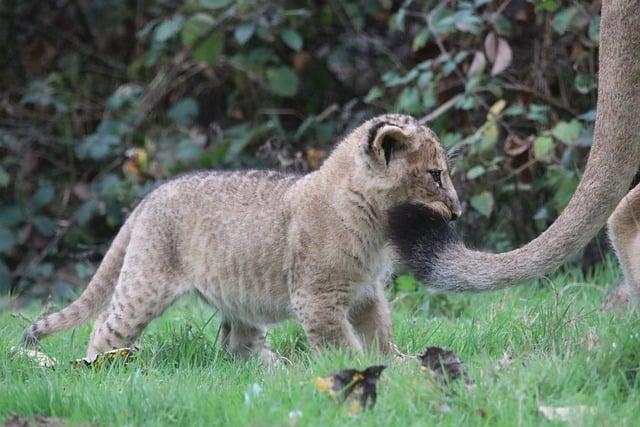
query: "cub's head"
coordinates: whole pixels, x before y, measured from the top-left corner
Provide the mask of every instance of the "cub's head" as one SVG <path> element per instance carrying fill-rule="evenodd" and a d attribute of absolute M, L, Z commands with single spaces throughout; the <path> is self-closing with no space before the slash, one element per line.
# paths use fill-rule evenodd
<path fill-rule="evenodd" d="M 362 136 L 366 136 L 360 144 L 360 156 L 363 160 L 361 164 L 370 180 L 371 184 L 388 193 L 395 204 L 410 203 L 427 206 L 447 218 L 454 220 L 460 216 L 461 208 L 459 200 L 451 179 L 447 154 L 434 132 L 418 123 L 412 116 L 391 114 L 377 117 L 362 125 Z"/>

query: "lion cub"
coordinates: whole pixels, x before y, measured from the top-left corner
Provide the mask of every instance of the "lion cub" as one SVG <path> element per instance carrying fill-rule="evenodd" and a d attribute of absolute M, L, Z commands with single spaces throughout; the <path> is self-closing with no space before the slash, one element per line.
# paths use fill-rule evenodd
<path fill-rule="evenodd" d="M 408 115 L 382 115 L 366 122 L 341 141 L 319 170 L 302 176 L 266 171 L 222 172 L 204 171 L 182 176 L 161 185 L 142 200 L 123 225 L 84 293 L 68 307 L 35 321 L 25 332 L 25 342 L 32 343 L 45 336 L 77 325 L 98 313 L 87 350 L 88 354 L 132 344 L 150 321 L 157 317 L 180 296 L 192 290 L 221 311 L 223 344 L 235 354 L 245 357 L 255 352 L 268 361 L 273 356 L 265 345 L 265 326 L 294 316 L 301 322 L 312 348 L 328 345 L 358 350 L 375 344 L 384 351 L 390 349 L 391 323 L 383 286 L 392 266 L 391 251 L 387 241 L 387 209 L 407 201 L 427 205 L 454 220 L 460 213 L 460 204 L 450 178 L 446 154 L 433 132 Z"/>

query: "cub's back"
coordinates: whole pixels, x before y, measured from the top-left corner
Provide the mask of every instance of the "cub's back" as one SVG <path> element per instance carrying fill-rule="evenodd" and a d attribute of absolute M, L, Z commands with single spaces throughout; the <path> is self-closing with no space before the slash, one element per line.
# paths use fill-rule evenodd
<path fill-rule="evenodd" d="M 181 176 L 165 183 L 149 194 L 137 208 L 133 239 L 160 241 L 166 246 L 165 250 L 173 259 L 173 266 L 183 268 L 182 273 L 192 273 L 197 277 L 214 277 L 220 275 L 243 276 L 242 268 L 249 270 L 269 268 L 270 263 L 280 264 L 284 251 L 289 210 L 284 201 L 286 191 L 299 177 L 270 171 L 252 171 L 225 172 L 203 171 Z M 247 264 L 246 260 L 253 260 L 252 266 Z"/>

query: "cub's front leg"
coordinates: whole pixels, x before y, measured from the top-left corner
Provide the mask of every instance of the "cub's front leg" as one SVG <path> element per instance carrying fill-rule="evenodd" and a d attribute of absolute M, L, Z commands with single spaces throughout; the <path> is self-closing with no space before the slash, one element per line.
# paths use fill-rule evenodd
<path fill-rule="evenodd" d="M 383 287 L 380 285 L 375 287 L 374 294 L 370 298 L 352 308 L 350 316 L 353 326 L 357 333 L 361 335 L 366 349 L 370 350 L 376 348 L 385 353 L 390 352 L 392 347 L 392 323 L 390 313 L 389 305 L 385 295 Z"/>
<path fill-rule="evenodd" d="M 291 302 L 294 314 L 301 323 L 312 349 L 317 350 L 327 346 L 350 349 L 356 351 L 362 351 L 361 344 L 354 334 L 348 316 L 349 306 L 344 287 L 332 285 L 323 282 L 304 285 L 294 291 L 291 296 Z"/>

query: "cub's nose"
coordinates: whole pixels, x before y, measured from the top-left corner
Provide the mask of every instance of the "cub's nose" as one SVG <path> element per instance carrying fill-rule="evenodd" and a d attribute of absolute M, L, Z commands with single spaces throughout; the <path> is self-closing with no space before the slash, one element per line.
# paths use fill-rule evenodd
<path fill-rule="evenodd" d="M 449 203 L 448 204 L 449 209 L 451 213 L 451 215 L 450 220 L 453 221 L 457 220 L 461 215 L 463 210 L 459 201 L 455 198 Z"/>

